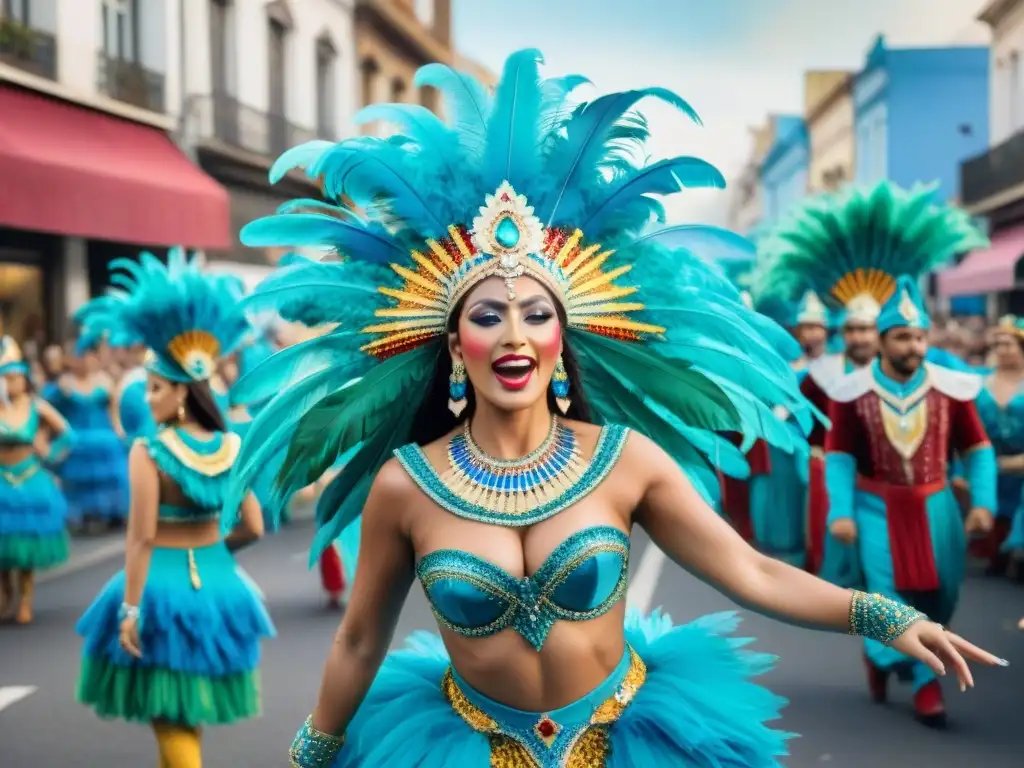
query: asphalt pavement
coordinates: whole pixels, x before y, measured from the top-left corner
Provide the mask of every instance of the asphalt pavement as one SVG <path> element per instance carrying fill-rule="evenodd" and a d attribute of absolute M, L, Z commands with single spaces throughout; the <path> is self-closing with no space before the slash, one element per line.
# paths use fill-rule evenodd
<path fill-rule="evenodd" d="M 966 636 L 1012 662 L 1009 668 L 977 671 L 977 688 L 962 695 L 950 684 L 946 687 L 952 726 L 947 732 L 930 732 L 912 719 L 909 690 L 896 688 L 891 705 L 872 705 L 866 693 L 857 639 L 793 628 L 747 613 L 742 634 L 759 638 L 754 648 L 781 655 L 777 668 L 763 680 L 775 691 L 791 699 L 780 726 L 801 733 L 784 765 L 799 767 L 826 766 L 830 768 L 944 766 L 963 768 L 997 768 L 1024 765 L 1024 635 L 1015 625 L 1024 612 L 1024 588 L 980 577 L 969 580 L 955 626 Z M 80 647 L 73 625 L 83 609 L 121 563 L 111 538 L 76 553 L 76 566 L 39 585 L 36 623 L 29 627 L 0 626 L 0 764 L 5 768 L 131 768 L 156 765 L 153 737 L 146 727 L 102 720 L 72 700 Z M 286 764 L 286 748 L 315 701 L 323 662 L 340 616 L 326 609 L 316 573 L 306 569 L 306 550 L 311 530 L 308 523 L 298 523 L 238 556 L 243 566 L 264 591 L 280 636 L 265 645 L 263 672 L 264 713 L 261 718 L 230 727 L 209 729 L 204 736 L 206 768 L 279 768 Z M 640 534 L 634 543 L 633 564 L 638 592 L 631 596 L 642 605 L 662 606 L 679 622 L 732 607 L 728 600 L 670 563 L 664 564 L 647 555 L 647 542 Z M 433 628 L 433 620 L 419 588 L 415 588 L 403 613 L 396 638 L 416 629 Z"/>

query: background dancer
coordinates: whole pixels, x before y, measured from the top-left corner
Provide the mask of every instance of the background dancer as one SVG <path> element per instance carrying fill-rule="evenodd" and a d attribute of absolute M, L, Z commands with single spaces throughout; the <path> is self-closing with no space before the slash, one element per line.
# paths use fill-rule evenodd
<path fill-rule="evenodd" d="M 845 543 L 856 541 L 869 590 L 906 602 L 944 624 L 951 622 L 958 601 L 966 553 L 965 525 L 950 486 L 948 459 L 954 452 L 962 458 L 971 489 L 972 509 L 966 521 L 966 532 L 986 531 L 992 526 L 996 480 L 995 456 L 973 403 L 981 388 L 980 378 L 924 362 L 929 319 L 912 277 L 901 277 L 880 314 L 881 354 L 879 361 L 843 379 L 832 391 L 832 428 L 826 439 L 830 530 Z M 913 682 L 915 716 L 926 725 L 944 728 L 947 714 L 935 670 L 874 639 L 866 639 L 865 648 L 869 690 L 875 701 L 886 701 L 888 676 L 893 673 Z"/>
<path fill-rule="evenodd" d="M 249 328 L 234 299 L 175 248 L 166 267 L 146 253 L 139 264 L 122 260 L 117 264 L 129 274 L 120 284 L 130 286 L 123 305 L 124 322 L 146 341 L 151 353 L 147 361 L 149 403 L 159 430 L 151 437 L 138 439 L 130 452 L 132 501 L 125 569 L 114 576 L 81 618 L 76 629 L 85 640 L 76 697 L 100 715 L 151 724 L 156 734 L 161 766 L 168 768 L 200 768 L 202 726 L 224 725 L 257 715 L 260 705 L 258 669 L 260 641 L 275 632 L 254 588 L 239 571 L 231 552 L 261 536 L 263 528 L 258 504 L 250 494 L 242 504 L 239 524 L 226 540 L 221 540 L 219 517 L 228 476 L 241 444 L 238 436 L 228 432 L 208 384 L 221 350 L 229 351 Z"/>
<path fill-rule="evenodd" d="M 16 342 L 9 335 L 0 338 L 0 621 L 13 617 L 21 625 L 32 623 L 35 572 L 56 566 L 68 559 L 69 541 L 66 529 L 67 502 L 47 468 L 57 466 L 66 456 L 73 442 L 73 434 L 67 423 L 53 407 L 35 395 L 29 382 L 29 369 Z"/>

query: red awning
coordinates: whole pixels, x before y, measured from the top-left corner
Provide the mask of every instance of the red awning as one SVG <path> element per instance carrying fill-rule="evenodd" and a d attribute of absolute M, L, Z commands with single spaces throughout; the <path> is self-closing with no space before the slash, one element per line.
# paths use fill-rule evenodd
<path fill-rule="evenodd" d="M 946 297 L 980 294 L 1011 289 L 1015 283 L 1015 270 L 1017 263 L 1024 254 L 1024 225 L 1019 225 L 992 235 L 990 248 L 971 252 L 958 266 L 939 273 L 937 287 L 939 295 Z"/>
<path fill-rule="evenodd" d="M 224 250 L 231 248 L 229 193 L 182 154 L 163 131 L 31 92 L 9 87 L 0 87 L 0 226 L 141 245 L 166 246 L 178 244 L 194 248 Z"/>

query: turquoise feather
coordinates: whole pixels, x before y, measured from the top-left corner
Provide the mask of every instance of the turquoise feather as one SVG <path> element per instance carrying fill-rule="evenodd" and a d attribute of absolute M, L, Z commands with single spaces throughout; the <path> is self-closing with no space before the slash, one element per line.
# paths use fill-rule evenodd
<path fill-rule="evenodd" d="M 894 278 L 904 274 L 916 278 L 948 263 L 958 254 L 987 246 L 989 242 L 962 208 L 936 204 L 936 185 L 917 185 L 906 191 L 887 180 L 869 188 L 852 188 L 842 193 L 819 196 L 803 203 L 759 245 L 759 267 L 754 283 L 756 301 L 774 298 L 794 300 L 810 289 L 835 308 L 840 303 L 832 292 L 843 277 L 861 270 L 877 270 Z"/>
<path fill-rule="evenodd" d="M 639 89 L 573 103 L 583 76 L 540 79 L 538 51 L 524 50 L 510 57 L 494 97 L 475 80 L 439 63 L 420 70 L 415 83 L 439 89 L 445 104 L 446 123 L 410 105 L 372 106 L 359 119 L 397 123 L 400 134 L 389 138 L 359 137 L 328 147 L 310 144 L 287 155 L 275 168 L 300 168 L 319 181 L 332 204 L 346 198 L 359 206 L 367 221 L 302 201 L 243 229 L 243 241 L 250 245 L 331 248 L 346 259 L 338 266 L 292 258 L 246 302 L 249 307 L 307 319 L 340 322 L 347 334 L 367 325 L 380 299 L 355 286 L 395 286 L 384 265 L 410 263 L 409 252 L 453 225 L 469 227 L 487 196 L 506 179 L 529 200 L 542 222 L 583 228 L 587 239 L 615 250 L 606 267 L 630 265 L 645 321 L 666 327 L 664 339 L 642 344 L 611 340 L 573 328 L 565 338 L 576 354 L 596 422 L 624 422 L 663 446 L 710 502 L 717 498 L 718 469 L 741 477 L 748 469 L 745 457 L 721 435 L 740 432 L 746 446 L 759 436 L 786 450 L 799 450 L 800 435 L 774 418 L 773 407 L 785 406 L 805 431 L 816 414 L 800 395 L 795 377 L 781 354 L 794 343 L 780 326 L 742 306 L 739 292 L 715 262 L 753 262 L 757 252 L 749 240 L 722 229 L 700 225 L 652 227 L 665 218 L 661 198 L 691 186 L 722 186 L 721 173 L 697 158 L 676 158 L 648 164 L 643 148 L 650 135 L 647 121 L 634 108 L 646 97 L 660 98 L 699 124 L 697 114 L 682 98 L 663 89 Z M 275 491 L 283 496 L 317 477 L 347 451 L 350 460 L 322 498 L 313 549 L 316 554 L 358 518 L 375 475 L 394 449 L 408 441 L 412 422 L 443 347 L 443 339 L 357 369 L 354 345 L 343 335 L 271 360 L 241 385 L 239 399 L 259 398 L 281 390 L 260 412 L 244 444 L 232 484 L 244 488 L 271 458 L 288 451 Z M 395 408 L 395 388 L 377 377 L 391 377 L 412 395 Z M 339 391 L 349 374 L 362 376 L 358 383 Z"/>

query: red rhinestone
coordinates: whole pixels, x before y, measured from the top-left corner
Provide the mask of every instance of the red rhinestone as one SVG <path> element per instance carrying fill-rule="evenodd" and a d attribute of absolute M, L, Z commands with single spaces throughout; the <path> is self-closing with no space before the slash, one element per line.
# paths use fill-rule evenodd
<path fill-rule="evenodd" d="M 550 719 L 545 719 L 540 722 L 537 727 L 538 733 L 544 738 L 551 737 L 555 732 L 555 725 Z"/>

